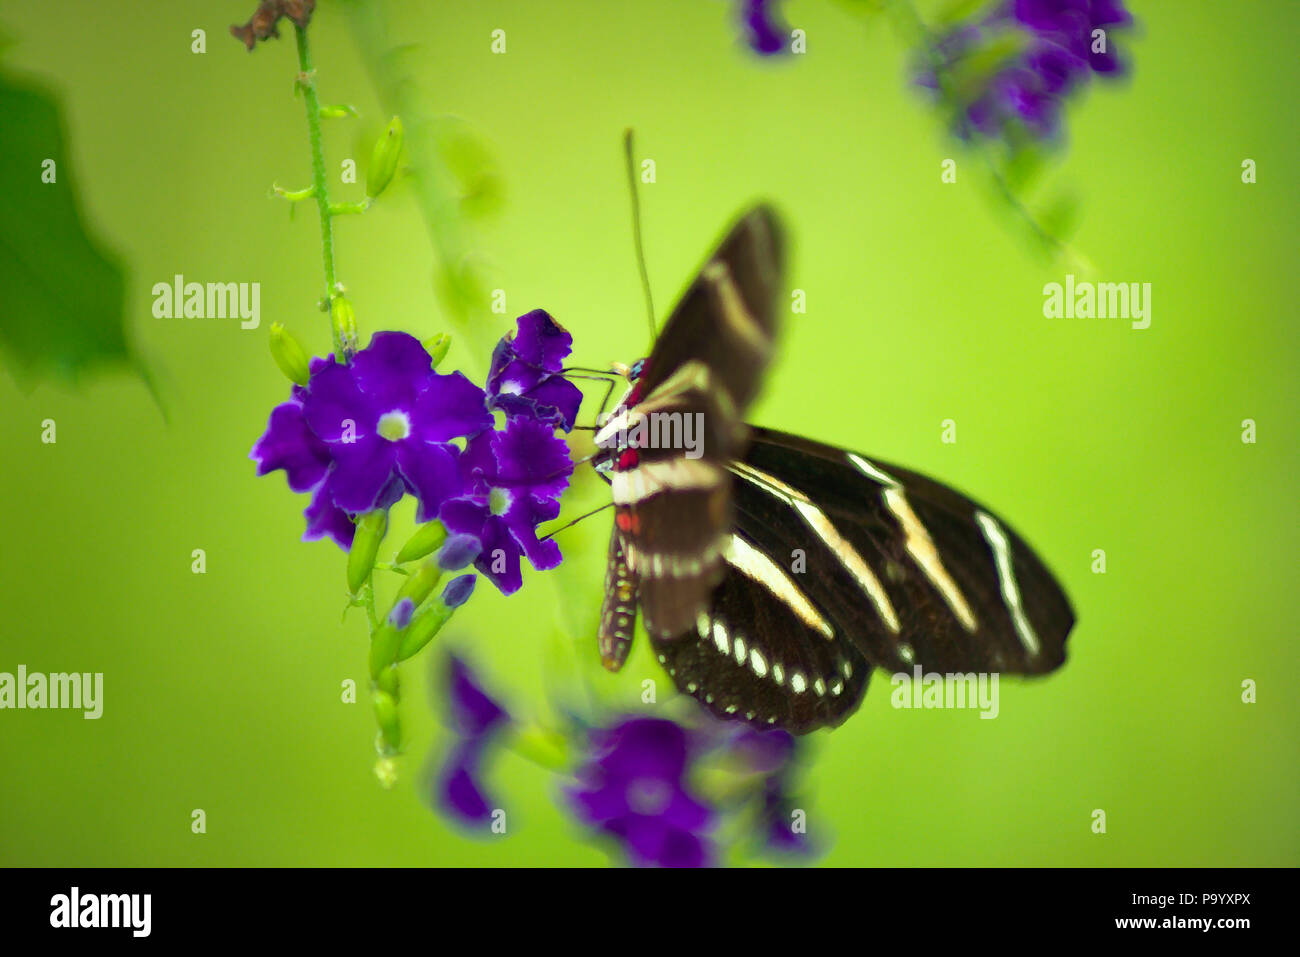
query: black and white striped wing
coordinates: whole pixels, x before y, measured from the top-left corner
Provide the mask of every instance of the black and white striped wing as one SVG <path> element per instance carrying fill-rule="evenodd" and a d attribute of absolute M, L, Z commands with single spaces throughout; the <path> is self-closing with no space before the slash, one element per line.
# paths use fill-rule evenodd
<path fill-rule="evenodd" d="M 802 576 L 812 600 L 870 661 L 889 671 L 911 671 L 917 664 L 930 673 L 988 672 L 1034 674 L 1048 673 L 1063 664 L 1074 615 L 1063 589 L 1025 541 L 992 512 L 958 492 L 917 473 L 793 435 L 755 428 L 746 455 L 734 465 L 736 522 L 741 529 L 752 529 L 760 547 L 789 564 L 793 549 L 802 549 L 807 568 Z"/>
<path fill-rule="evenodd" d="M 724 578 L 713 592 L 708 609 L 700 613 L 694 628 L 670 640 L 651 635 L 653 651 L 680 691 L 691 695 L 718 717 L 745 721 L 759 727 L 781 727 L 798 735 L 822 727 L 836 727 L 855 711 L 864 695 L 872 666 L 857 648 L 812 602 L 802 580 L 768 556 L 747 532 L 737 529 L 728 540 Z"/>
<path fill-rule="evenodd" d="M 741 416 L 759 390 L 762 374 L 771 358 L 778 329 L 777 301 L 784 281 L 784 240 L 779 221 L 771 208 L 761 205 L 749 210 L 736 222 L 700 270 L 676 306 L 656 340 L 636 390 L 639 397 L 648 397 L 689 361 L 698 361 L 708 367 Z"/>
<path fill-rule="evenodd" d="M 677 686 L 720 716 L 801 733 L 840 724 L 860 704 L 870 669 L 951 673 L 986 672 L 1040 674 L 1061 666 L 1074 616 L 1063 590 L 1025 542 L 991 512 L 957 492 L 917 473 L 795 436 L 753 428 L 748 452 L 732 465 L 735 529 L 725 553 L 726 575 L 694 627 L 670 639 L 652 636 L 655 652 Z"/>
<path fill-rule="evenodd" d="M 616 527 L 628 565 L 638 577 L 640 607 L 648 632 L 665 638 L 693 625 L 721 577 L 721 552 L 731 525 L 729 461 L 742 450 L 746 432 L 740 418 L 756 393 L 773 351 L 783 267 L 781 231 L 772 210 L 760 205 L 740 218 L 704 265 L 667 322 L 625 407 L 616 414 L 613 426 L 632 429 L 639 420 L 702 422 L 702 441 L 694 458 L 681 447 L 629 448 L 616 461 L 610 478 L 616 506 Z"/>

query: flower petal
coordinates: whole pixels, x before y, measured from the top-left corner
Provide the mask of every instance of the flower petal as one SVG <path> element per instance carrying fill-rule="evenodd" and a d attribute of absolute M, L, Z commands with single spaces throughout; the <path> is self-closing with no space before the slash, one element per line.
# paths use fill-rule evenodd
<path fill-rule="evenodd" d="M 373 434 L 379 413 L 371 401 L 358 387 L 350 367 L 333 363 L 317 371 L 310 380 L 303 402 L 304 413 L 309 426 L 320 439 L 331 444 L 345 442 L 350 439 L 360 440 Z"/>
<path fill-rule="evenodd" d="M 443 503 L 451 498 L 459 496 L 464 493 L 453 446 L 427 443 L 409 439 L 398 444 L 396 462 L 398 469 L 419 500 L 417 520 L 421 522 L 429 521 L 436 516 Z"/>
<path fill-rule="evenodd" d="M 436 802 L 441 810 L 467 824 L 482 825 L 491 819 L 492 805 L 478 781 L 480 742 L 472 740 L 459 743 L 438 776 L 436 784 Z"/>
<path fill-rule="evenodd" d="M 266 431 L 259 439 L 250 452 L 250 458 L 258 463 L 257 475 L 264 475 L 279 468 L 285 470 L 289 487 L 296 492 L 304 492 L 316 486 L 324 477 L 330 461 L 328 449 L 308 428 L 301 406 L 295 402 L 287 402 L 273 408 Z"/>
<path fill-rule="evenodd" d="M 334 505 L 323 483 L 315 492 L 310 504 L 304 513 L 307 525 L 303 537 L 303 541 L 312 541 L 327 536 L 336 542 L 345 551 L 350 549 L 355 530 L 355 526 L 349 515 Z"/>
<path fill-rule="evenodd" d="M 381 495 L 390 484 L 397 451 L 394 444 L 376 436 L 371 436 L 352 443 L 338 443 L 333 446 L 335 464 L 326 480 L 326 486 L 335 504 L 348 512 L 357 513 L 364 512 L 376 507 Z"/>
<path fill-rule="evenodd" d="M 509 722 L 510 716 L 504 707 L 488 695 L 467 663 L 455 655 L 448 657 L 447 674 L 449 720 L 453 729 L 462 737 L 471 738 L 481 737 L 501 724 Z"/>
<path fill-rule="evenodd" d="M 515 355 L 524 361 L 552 373 L 559 372 L 563 366 L 563 360 L 570 354 L 572 346 L 572 335 L 555 321 L 545 310 L 535 309 L 516 319 L 517 330 L 511 344 Z"/>
<path fill-rule="evenodd" d="M 525 489 L 536 497 L 558 498 L 567 486 L 573 466 L 566 443 L 555 435 L 552 428 L 544 423 L 522 418 L 508 420 L 505 430 L 494 433 L 493 451 L 497 464 L 497 475 L 492 484 L 514 489 Z"/>
<path fill-rule="evenodd" d="M 409 410 L 429 377 L 433 375 L 431 368 L 431 357 L 417 339 L 407 333 L 388 331 L 374 333 L 368 347 L 354 355 L 351 365 L 356 383 L 360 390 L 370 396 L 380 413 L 395 410 Z"/>
<path fill-rule="evenodd" d="M 486 393 L 460 373 L 456 372 L 448 375 L 433 374 L 415 403 L 412 416 L 413 436 L 427 442 L 446 442 L 460 436 L 473 436 L 493 426 L 493 417 L 486 407 Z"/>

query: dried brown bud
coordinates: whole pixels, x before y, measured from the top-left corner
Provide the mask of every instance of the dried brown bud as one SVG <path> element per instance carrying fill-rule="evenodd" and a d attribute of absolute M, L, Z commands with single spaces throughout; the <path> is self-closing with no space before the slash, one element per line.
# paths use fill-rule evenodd
<path fill-rule="evenodd" d="M 231 25 L 230 30 L 231 34 L 242 42 L 250 52 L 258 41 L 278 36 L 277 23 L 281 17 L 287 17 L 300 28 L 307 27 L 315 8 L 315 0 L 262 0 L 249 21 L 242 25 Z"/>

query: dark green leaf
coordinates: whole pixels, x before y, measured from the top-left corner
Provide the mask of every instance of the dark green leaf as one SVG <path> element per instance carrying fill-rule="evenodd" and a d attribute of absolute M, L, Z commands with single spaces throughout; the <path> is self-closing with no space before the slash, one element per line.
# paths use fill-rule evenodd
<path fill-rule="evenodd" d="M 53 95 L 0 74 L 0 181 L 6 185 L 0 206 L 0 341 L 15 377 L 25 387 L 52 376 L 71 383 L 92 366 L 135 364 L 124 331 L 124 282 L 122 270 L 115 258 L 87 234 L 78 205 L 75 181 L 71 173 L 61 115 Z"/>

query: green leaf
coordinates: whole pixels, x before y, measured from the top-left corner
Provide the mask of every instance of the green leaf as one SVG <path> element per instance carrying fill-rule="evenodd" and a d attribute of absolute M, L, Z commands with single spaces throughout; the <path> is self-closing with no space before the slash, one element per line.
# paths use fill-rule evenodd
<path fill-rule="evenodd" d="M 60 111 L 53 95 L 0 74 L 0 181 L 7 187 L 0 209 L 0 342 L 16 381 L 28 389 L 41 379 L 56 378 L 73 384 L 91 367 L 129 365 L 148 380 L 146 371 L 133 355 L 124 330 L 124 276 L 116 259 L 87 233 L 78 204 Z"/>

